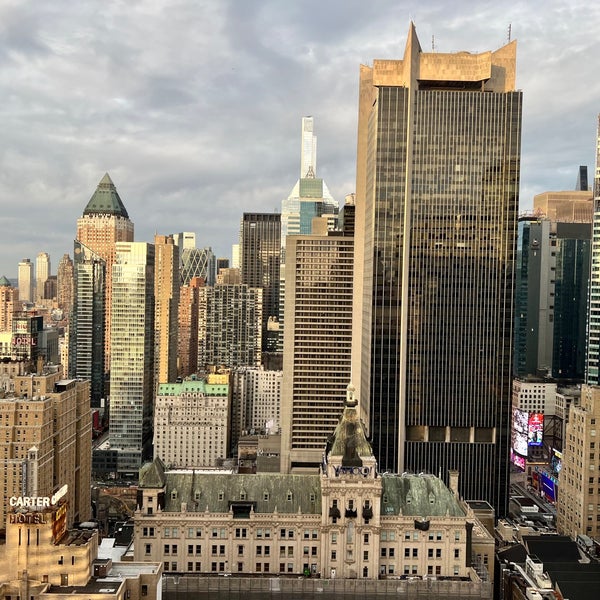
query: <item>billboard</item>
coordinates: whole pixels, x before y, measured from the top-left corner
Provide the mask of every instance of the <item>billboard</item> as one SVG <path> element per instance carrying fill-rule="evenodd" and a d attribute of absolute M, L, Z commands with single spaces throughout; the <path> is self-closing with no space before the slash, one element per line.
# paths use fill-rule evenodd
<path fill-rule="evenodd" d="M 530 413 L 528 421 L 528 446 L 542 446 L 544 420 L 544 415 L 541 413 Z"/>
<path fill-rule="evenodd" d="M 528 413 L 517 408 L 513 407 L 511 438 L 511 448 L 513 452 L 527 458 L 528 450 Z"/>
<path fill-rule="evenodd" d="M 518 468 L 522 471 L 525 471 L 526 465 L 526 461 L 524 457 L 520 456 L 513 451 L 511 451 L 511 462 Z"/>

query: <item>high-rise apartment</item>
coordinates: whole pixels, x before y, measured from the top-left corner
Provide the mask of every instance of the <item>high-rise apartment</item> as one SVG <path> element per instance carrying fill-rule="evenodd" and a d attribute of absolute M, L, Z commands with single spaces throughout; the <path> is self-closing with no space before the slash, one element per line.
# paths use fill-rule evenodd
<path fill-rule="evenodd" d="M 507 512 L 509 420 L 511 389 L 513 274 L 520 167 L 521 95 L 515 85 L 516 41 L 494 52 L 448 54 L 423 52 L 411 23 L 403 60 L 378 60 L 360 70 L 356 206 L 356 338 L 353 345 L 353 377 L 360 391 L 361 410 L 368 415 L 374 453 L 382 470 L 445 473 L 452 469 L 459 470 L 462 496 L 488 500 L 500 515 Z"/>
<path fill-rule="evenodd" d="M 178 321 L 178 377 L 185 377 L 197 372 L 198 366 L 198 334 L 199 288 L 205 285 L 201 278 L 192 278 L 188 285 L 181 286 L 179 296 Z"/>
<path fill-rule="evenodd" d="M 18 265 L 18 279 L 19 297 L 22 302 L 33 302 L 34 297 L 33 292 L 34 287 L 33 268 L 33 264 L 29 258 L 24 258 Z"/>
<path fill-rule="evenodd" d="M 277 321 L 279 317 L 280 254 L 281 250 L 281 215 L 276 213 L 244 213 L 241 221 L 240 234 L 240 262 L 242 283 L 251 288 L 258 288 L 263 290 L 262 309 L 262 351 L 267 352 L 276 351 L 278 335 L 277 331 L 268 329 L 269 320 Z"/>
<path fill-rule="evenodd" d="M 138 242 L 117 242 L 112 275 L 112 328 L 111 346 L 110 445 L 118 454 L 118 472 L 135 473 L 151 453 L 152 431 L 152 411 L 154 392 L 154 352 L 155 334 L 154 330 L 155 304 L 154 298 L 155 286 L 155 245 Z"/>
<path fill-rule="evenodd" d="M 155 235 L 154 243 L 155 247 L 155 333 L 156 337 L 155 346 L 155 384 L 174 382 L 177 376 L 178 322 L 179 295 L 180 291 L 179 274 L 179 248 L 174 243 L 173 236 Z"/>
<path fill-rule="evenodd" d="M 257 366 L 261 363 L 262 303 L 262 291 L 242 284 L 218 284 L 213 287 L 208 286 L 199 288 L 198 322 L 198 369 L 206 374 L 212 366 L 230 368 L 241 366 Z"/>
<path fill-rule="evenodd" d="M 69 343 L 68 360 L 70 377 L 90 380 L 91 384 L 91 407 L 100 407 L 105 394 L 104 382 L 105 374 L 105 322 L 106 312 L 105 307 L 106 295 L 106 262 L 102 257 L 80 242 L 75 239 L 74 246 L 74 270 L 73 307 L 69 323 Z"/>
<path fill-rule="evenodd" d="M 40 252 L 36 258 L 36 282 L 35 287 L 36 291 L 35 293 L 36 301 L 38 302 L 46 298 L 44 286 L 51 273 L 51 268 L 50 255 L 46 252 Z"/>
<path fill-rule="evenodd" d="M 129 217 L 124 205 L 110 176 L 106 173 L 100 181 L 94 193 L 85 208 L 82 217 L 77 220 L 77 234 L 76 239 L 105 261 L 106 265 L 105 306 L 106 315 L 104 340 L 106 357 L 105 367 L 109 368 L 110 362 L 111 336 L 110 332 L 111 322 L 112 266 L 115 260 L 116 242 L 132 242 L 134 237 L 134 226 Z M 73 331 L 71 335 L 78 335 L 78 331 Z"/>
<path fill-rule="evenodd" d="M 285 293 L 283 371 L 281 414 L 282 439 L 281 454 L 281 472 L 316 471 L 321 461 L 323 448 L 335 429 L 344 405 L 348 383 L 352 379 L 351 368 L 354 244 L 354 238 L 341 235 L 288 236 L 286 248 L 286 289 Z"/>

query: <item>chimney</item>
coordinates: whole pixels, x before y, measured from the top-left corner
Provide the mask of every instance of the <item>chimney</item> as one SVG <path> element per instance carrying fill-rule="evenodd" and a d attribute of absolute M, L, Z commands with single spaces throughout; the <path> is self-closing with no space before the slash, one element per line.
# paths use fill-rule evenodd
<path fill-rule="evenodd" d="M 458 499 L 460 497 L 458 488 L 459 480 L 459 470 L 449 470 L 448 475 L 449 473 L 449 488 Z"/>

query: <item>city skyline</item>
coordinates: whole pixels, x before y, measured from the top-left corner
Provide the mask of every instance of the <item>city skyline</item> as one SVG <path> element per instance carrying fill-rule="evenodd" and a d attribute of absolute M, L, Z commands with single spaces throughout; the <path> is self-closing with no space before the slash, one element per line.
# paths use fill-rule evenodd
<path fill-rule="evenodd" d="M 251 6 L 229 3 L 204 8 L 183 0 L 175 9 L 140 2 L 133 11 L 124 5 L 106 5 L 101 21 L 87 2 L 68 12 L 59 4 L 41 8 L 28 1 L 0 9 L 7 34 L 0 36 L 0 52 L 7 58 L 0 80 L 4 98 L 1 196 L 4 239 L 0 273 L 14 279 L 19 261 L 47 251 L 55 265 L 65 252 L 72 253 L 73 223 L 104 173 L 109 171 L 137 227 L 136 240 L 151 242 L 155 233 L 166 234 L 186 229 L 197 232 L 198 247 L 211 246 L 216 256 L 229 256 L 242 212 L 274 212 L 297 177 L 298 118 L 312 114 L 319 124 L 319 175 L 327 180 L 335 199 L 354 191 L 356 139 L 357 77 L 360 63 L 401 54 L 407 23 L 413 19 L 424 48 L 438 52 L 478 51 L 501 48 L 510 36 L 519 41 L 517 88 L 524 90 L 521 210 L 532 206 L 533 196 L 544 191 L 574 189 L 577 165 L 593 166 L 598 88 L 593 72 L 596 41 L 594 33 L 600 23 L 600 8 L 575 3 L 546 2 L 543 13 L 525 2 L 453 7 L 450 15 L 446 3 L 432 1 L 424 8 L 415 3 L 380 2 L 377 10 L 358 2 L 287 6 L 266 1 Z M 36 222 L 35 236 L 27 234 Z"/>

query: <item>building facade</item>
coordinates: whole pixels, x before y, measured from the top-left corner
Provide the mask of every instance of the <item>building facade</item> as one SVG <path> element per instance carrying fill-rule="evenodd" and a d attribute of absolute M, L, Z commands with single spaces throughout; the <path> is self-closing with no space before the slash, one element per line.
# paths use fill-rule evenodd
<path fill-rule="evenodd" d="M 154 243 L 155 247 L 155 320 L 155 384 L 174 382 L 177 376 L 178 328 L 178 316 L 180 287 L 179 280 L 179 249 L 175 244 L 172 236 L 155 235 Z"/>
<path fill-rule="evenodd" d="M 118 472 L 134 474 L 151 453 L 154 385 L 155 304 L 154 300 L 155 286 L 155 245 L 138 242 L 117 242 L 112 275 L 112 313 L 111 361 L 110 428 L 109 437 L 111 449 L 118 451 Z"/>
<path fill-rule="evenodd" d="M 281 237 L 281 215 L 276 213 L 244 213 L 240 224 L 240 264 L 242 283 L 250 288 L 262 289 L 262 307 L 261 350 L 265 352 L 273 352 L 277 350 L 278 331 L 268 331 L 269 319 L 279 321 L 279 301 Z"/>
<path fill-rule="evenodd" d="M 14 313 L 20 310 L 19 297 L 19 292 L 18 288 L 13 287 L 10 281 L 3 275 L 0 279 L 0 331 L 7 331 L 12 330 L 12 322 Z"/>
<path fill-rule="evenodd" d="M 29 258 L 24 258 L 18 265 L 18 281 L 19 297 L 22 302 L 32 303 L 34 299 L 34 283 L 33 264 Z"/>
<path fill-rule="evenodd" d="M 74 264 L 69 254 L 64 254 L 59 263 L 57 271 L 57 306 L 63 313 L 64 318 L 68 318 L 72 311 L 74 291 Z"/>
<path fill-rule="evenodd" d="M 35 276 L 36 276 L 35 290 L 36 301 L 39 302 L 47 297 L 45 294 L 45 284 L 51 274 L 51 266 L 50 255 L 46 252 L 39 252 L 36 258 Z"/>
<path fill-rule="evenodd" d="M 209 375 L 206 380 L 188 379 L 180 383 L 165 383 L 159 385 L 154 407 L 154 455 L 173 468 L 195 468 L 216 467 L 220 461 L 228 457 L 229 445 L 229 428 L 231 397 L 228 375 Z"/>
<path fill-rule="evenodd" d="M 513 273 L 520 166 L 521 94 L 515 87 L 516 41 L 494 52 L 446 54 L 423 52 L 411 23 L 403 60 L 375 60 L 372 67 L 361 66 L 360 78 L 356 202 L 356 294 L 353 375 L 359 386 L 375 454 L 382 470 L 445 473 L 454 468 L 461 472 L 461 493 L 468 498 L 486 499 L 500 515 L 507 511 L 509 426 L 512 354 Z"/>
<path fill-rule="evenodd" d="M 117 242 L 132 242 L 134 238 L 134 226 L 110 176 L 107 172 L 100 181 L 95 192 L 84 209 L 82 217 L 77 220 L 77 231 L 76 240 L 86 247 L 105 262 L 106 270 L 104 292 L 105 296 L 103 305 L 105 310 L 104 325 L 104 347 L 105 357 L 104 366 L 107 370 L 110 365 L 111 339 L 110 335 L 112 303 L 112 266 L 115 262 Z M 70 337 L 79 336 L 78 329 L 74 329 Z M 76 280 L 75 287 L 79 286 L 77 282 L 78 272 L 76 268 L 75 274 Z"/>
<path fill-rule="evenodd" d="M 429 577 L 452 581 L 453 588 L 466 596 L 466 589 L 491 599 L 491 582 L 483 571 L 484 580 L 474 571 L 472 559 L 474 551 L 493 558 L 494 539 L 449 489 L 434 475 L 380 475 L 359 419 L 353 392 L 349 389 L 349 397 L 324 459 L 320 474 L 309 475 L 212 473 L 169 470 L 158 459 L 142 468 L 134 531 L 135 560 L 162 561 L 164 573 L 279 577 L 318 576 L 326 586 L 334 579 L 357 579 L 374 580 L 387 578 L 425 580 Z M 430 589 L 429 597 L 439 597 Z"/>
<path fill-rule="evenodd" d="M 76 239 L 74 245 L 74 284 L 73 309 L 70 315 L 68 337 L 68 354 L 69 376 L 89 380 L 91 384 L 91 393 L 90 402 L 92 407 L 99 407 L 105 397 L 105 320 L 106 316 L 105 303 L 107 295 L 106 262 L 102 257 Z"/>
<path fill-rule="evenodd" d="M 14 391 L 0 399 L 0 424 L 3 442 L 0 452 L 3 485 L 0 489 L 0 522 L 5 523 L 10 504 L 9 499 L 14 496 L 50 496 L 54 493 L 57 480 L 63 482 L 69 486 L 67 514 L 69 522 L 88 520 L 91 516 L 90 484 L 91 480 L 91 417 L 89 409 L 89 381 L 62 380 L 60 369 L 54 368 L 42 372 L 13 377 Z"/>
<path fill-rule="evenodd" d="M 183 378 L 197 372 L 198 368 L 198 334 L 199 288 L 205 284 L 201 278 L 192 278 L 188 284 L 180 287 L 179 297 L 178 320 L 178 376 Z"/>
<path fill-rule="evenodd" d="M 286 270 L 284 352 L 281 412 L 282 453 L 282 472 L 317 471 L 321 460 L 324 446 L 336 427 L 345 398 L 347 383 L 351 377 L 352 317 L 354 290 L 353 285 L 354 250 L 354 238 L 340 235 L 288 236 L 286 244 Z"/>

